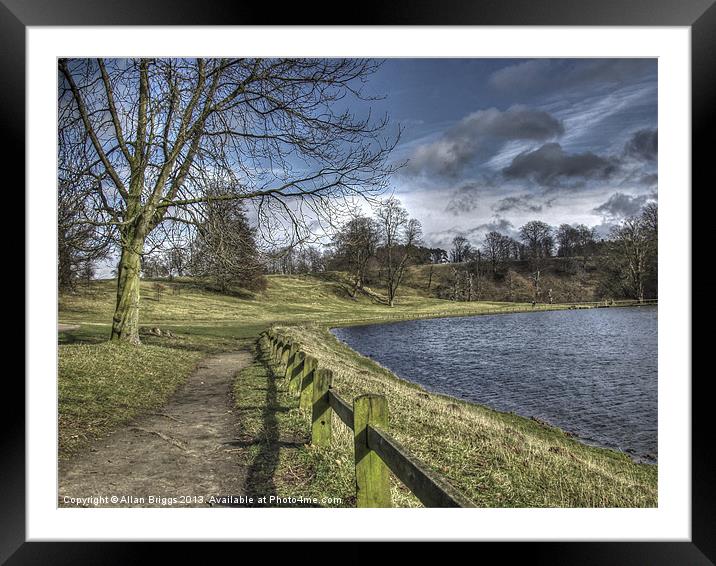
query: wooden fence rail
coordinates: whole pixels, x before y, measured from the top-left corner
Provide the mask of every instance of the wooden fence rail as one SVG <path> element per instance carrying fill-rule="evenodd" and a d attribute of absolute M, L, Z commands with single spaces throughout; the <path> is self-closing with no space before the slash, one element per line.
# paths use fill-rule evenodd
<path fill-rule="evenodd" d="M 332 416 L 333 412 L 353 432 L 357 507 L 392 507 L 389 476 L 389 470 L 427 507 L 473 507 L 472 502 L 431 471 L 388 433 L 388 409 L 387 400 L 383 395 L 370 394 L 362 395 L 354 399 L 352 406 L 331 389 L 333 376 L 330 370 L 318 367 L 317 360 L 303 352 L 300 345 L 272 330 L 268 330 L 261 336 L 268 341 L 267 351 L 272 362 L 278 365 L 288 382 L 289 391 L 300 396 L 299 407 L 311 410 L 311 442 L 317 446 L 330 447 L 332 436 Z"/>

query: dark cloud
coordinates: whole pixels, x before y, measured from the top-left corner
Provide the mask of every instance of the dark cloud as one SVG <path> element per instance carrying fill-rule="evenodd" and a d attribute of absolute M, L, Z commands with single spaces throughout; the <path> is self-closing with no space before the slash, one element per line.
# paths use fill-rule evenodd
<path fill-rule="evenodd" d="M 516 156 L 510 165 L 503 170 L 504 177 L 511 179 L 522 179 L 531 180 L 545 186 L 560 186 L 563 181 L 568 181 L 568 185 L 575 186 L 573 182 L 594 179 L 606 180 L 613 176 L 619 168 L 618 161 L 612 158 L 601 157 L 591 152 L 570 154 L 565 152 L 559 143 L 548 143 L 533 151 L 524 152 Z"/>
<path fill-rule="evenodd" d="M 468 230 L 467 233 L 471 235 L 480 234 L 485 234 L 492 231 L 496 231 L 510 235 L 514 235 L 515 231 L 513 223 L 506 219 L 497 217 L 492 220 L 492 221 L 478 225 Z"/>
<path fill-rule="evenodd" d="M 635 132 L 625 145 L 624 151 L 627 156 L 644 161 L 652 162 L 657 160 L 658 152 L 658 133 L 657 129 L 645 129 Z"/>
<path fill-rule="evenodd" d="M 658 173 L 648 174 L 642 175 L 639 179 L 639 184 L 649 186 L 656 186 L 658 183 Z"/>
<path fill-rule="evenodd" d="M 485 236 L 490 232 L 496 231 L 500 233 L 515 239 L 519 238 L 518 230 L 517 230 L 512 222 L 496 215 L 491 221 L 480 224 L 471 228 L 466 231 L 466 235 L 470 241 L 478 245 L 483 245 Z"/>
<path fill-rule="evenodd" d="M 508 212 L 514 210 L 536 212 L 541 212 L 544 206 L 550 207 L 552 200 L 548 200 L 543 204 L 536 203 L 533 195 L 523 195 L 518 196 L 506 197 L 497 202 L 492 208 L 494 212 L 499 213 Z"/>
<path fill-rule="evenodd" d="M 449 248 L 455 236 L 464 236 L 474 245 L 479 245 L 486 234 L 491 231 L 497 231 L 515 238 L 518 235 L 513 224 L 509 220 L 502 218 L 496 217 L 489 222 L 477 225 L 471 228 L 463 229 L 454 228 L 438 232 L 434 232 L 426 235 L 425 239 L 432 245 L 444 248 Z"/>
<path fill-rule="evenodd" d="M 488 80 L 491 87 L 502 92 L 508 92 L 512 95 L 530 96 L 559 93 L 562 97 L 571 91 L 578 92 L 582 90 L 634 83 L 656 73 L 656 59 L 616 59 L 582 60 L 577 61 L 569 60 L 531 59 L 495 71 Z"/>
<path fill-rule="evenodd" d="M 593 209 L 595 212 L 612 221 L 627 218 L 639 214 L 642 209 L 647 202 L 656 200 L 655 193 L 633 196 L 618 192 L 610 196 L 607 201 Z"/>
<path fill-rule="evenodd" d="M 472 182 L 461 185 L 454 190 L 450 199 L 445 207 L 445 211 L 457 216 L 461 214 L 472 212 L 479 208 L 480 198 L 485 187 L 477 183 Z"/>
<path fill-rule="evenodd" d="M 492 108 L 475 112 L 467 116 L 447 131 L 437 140 L 417 147 L 410 158 L 405 172 L 412 175 L 421 174 L 454 177 L 471 164 L 485 161 L 497 153 L 506 142 L 514 140 L 544 141 L 558 137 L 565 132 L 561 122 L 545 111 L 531 109 L 524 106 L 514 106 L 505 111 Z"/>

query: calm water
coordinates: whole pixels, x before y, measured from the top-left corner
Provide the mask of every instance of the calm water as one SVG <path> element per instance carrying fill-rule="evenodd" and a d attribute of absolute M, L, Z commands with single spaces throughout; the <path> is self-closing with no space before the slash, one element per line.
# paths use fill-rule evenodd
<path fill-rule="evenodd" d="M 371 357 L 401 377 L 420 384 L 428 390 L 483 404 L 501 411 L 512 411 L 522 416 L 539 418 L 574 434 L 587 443 L 620 449 L 640 461 L 656 462 L 657 456 L 657 307 L 638 307 L 542 312 L 424 320 L 333 329 L 334 334 L 358 352 Z"/>

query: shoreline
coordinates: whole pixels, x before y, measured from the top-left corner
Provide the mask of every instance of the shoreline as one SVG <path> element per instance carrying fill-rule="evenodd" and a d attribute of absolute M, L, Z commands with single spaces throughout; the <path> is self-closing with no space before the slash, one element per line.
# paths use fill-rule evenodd
<path fill-rule="evenodd" d="M 658 504 L 657 466 L 636 464 L 623 453 L 583 444 L 562 431 L 514 414 L 501 414 L 489 408 L 427 390 L 393 374 L 339 342 L 328 328 L 415 320 L 568 309 L 572 304 L 531 309 L 531 304 L 488 302 L 458 304 L 407 296 L 392 314 L 388 308 L 362 300 L 354 305 L 337 298 L 332 285 L 281 277 L 261 298 L 249 300 L 193 290 L 164 296 L 161 302 L 147 302 L 142 324 L 172 328 L 173 338 L 146 336 L 145 345 L 166 347 L 168 353 L 176 349 L 204 356 L 252 344 L 259 334 L 272 324 L 285 327 L 287 333 L 306 346 L 306 352 L 321 359 L 321 366 L 333 370 L 335 388 L 347 401 L 367 392 L 387 396 L 390 404 L 391 433 L 421 460 L 483 507 L 653 507 Z M 105 343 L 106 314 L 111 308 L 114 289 L 103 283 L 87 295 L 66 297 L 60 301 L 60 321 L 82 325 L 71 341 L 60 341 L 60 359 L 69 357 L 71 342 L 101 345 Z M 352 436 L 338 426 L 336 444 L 331 451 L 298 451 L 295 458 L 306 465 L 306 483 L 315 471 L 320 479 L 311 489 L 328 492 L 352 486 Z M 261 392 L 268 383 L 257 361 L 248 372 Z M 278 415 L 290 427 L 303 418 L 302 413 L 291 411 Z M 168 378 L 175 373 L 168 364 L 160 374 Z M 262 397 L 250 399 L 252 408 L 267 401 Z M 100 360 L 92 359 L 88 366 L 95 369 Z M 255 424 L 261 426 L 263 413 L 259 412 Z M 293 483 L 283 485 L 289 491 Z"/>
<path fill-rule="evenodd" d="M 328 331 L 339 343 L 349 349 L 356 355 L 369 360 L 398 380 L 419 388 L 429 394 L 454 402 L 463 403 L 504 415 L 508 415 L 540 424 L 563 434 L 579 442 L 585 446 L 613 452 L 627 457 L 636 464 L 658 467 L 658 459 L 652 459 L 645 456 L 594 442 L 590 442 L 577 434 L 534 415 L 528 416 L 512 411 L 503 411 L 482 403 L 472 401 L 430 389 L 420 384 L 399 375 L 382 364 L 374 358 L 365 355 L 352 348 L 348 343 L 341 340 L 330 331 L 334 328 L 343 328 L 341 327 L 331 327 Z"/>
<path fill-rule="evenodd" d="M 428 390 L 422 386 L 398 376 L 374 360 L 355 351 L 332 334 L 325 325 L 283 327 L 278 330 L 301 344 L 304 351 L 318 359 L 321 367 L 332 370 L 334 375 L 333 388 L 349 403 L 357 396 L 369 392 L 386 396 L 390 409 L 390 432 L 417 457 L 482 507 L 652 507 L 657 505 L 658 464 L 636 462 L 627 453 L 607 447 L 591 445 L 551 424 L 512 413 L 497 411 L 486 406 Z"/>
<path fill-rule="evenodd" d="M 462 314 L 413 318 L 393 321 L 352 324 L 332 324 L 324 328 L 336 341 L 347 348 L 356 356 L 369 360 L 391 375 L 395 379 L 419 388 L 429 394 L 441 397 L 454 402 L 467 403 L 491 411 L 505 415 L 511 415 L 529 421 L 533 421 L 565 434 L 586 446 L 610 451 L 627 457 L 636 464 L 658 467 L 658 454 L 654 459 L 647 454 L 641 454 L 591 441 L 574 432 L 534 415 L 529 416 L 512 411 L 503 411 L 491 406 L 427 388 L 423 385 L 401 376 L 375 359 L 356 350 L 349 344 L 341 339 L 333 333 L 333 329 L 391 324 L 427 319 L 431 320 L 474 317 L 490 315 L 499 315 L 544 312 L 564 310 L 586 310 L 594 308 L 616 308 L 645 307 L 650 306 L 659 307 L 655 299 L 650 303 L 620 304 L 596 307 L 582 307 L 574 308 L 566 307 L 567 303 L 550 306 L 551 308 L 490 311 L 472 314 Z"/>
<path fill-rule="evenodd" d="M 390 324 L 420 320 L 428 320 L 454 318 L 464 318 L 481 316 L 547 312 L 566 310 L 587 310 L 609 308 L 629 308 L 658 307 L 658 299 L 651 299 L 641 304 L 637 301 L 631 302 L 622 302 L 610 305 L 600 305 L 596 302 L 580 303 L 557 303 L 550 305 L 543 305 L 536 308 L 528 306 L 522 307 L 505 307 L 500 309 L 468 312 L 454 312 L 444 311 L 439 313 L 396 315 L 390 318 L 375 319 L 369 318 L 356 320 L 352 319 L 338 320 L 329 323 L 328 329 L 353 327 L 358 326 L 369 326 L 381 324 Z M 284 325 L 289 326 L 296 323 L 291 321 L 276 321 L 273 325 L 280 326 Z M 475 303 L 486 302 L 490 303 L 508 305 L 514 303 L 501 303 L 497 301 L 475 301 Z M 305 324 L 319 324 L 309 321 Z M 524 305 L 527 303 L 515 303 L 519 305 Z"/>

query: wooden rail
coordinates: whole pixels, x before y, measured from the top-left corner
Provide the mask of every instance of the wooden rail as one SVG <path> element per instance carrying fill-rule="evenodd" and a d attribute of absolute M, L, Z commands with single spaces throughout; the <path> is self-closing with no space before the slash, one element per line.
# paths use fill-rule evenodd
<path fill-rule="evenodd" d="M 346 426 L 352 429 L 353 427 L 353 410 L 340 396 L 333 391 L 329 391 L 329 402 L 331 407 L 335 412 L 336 414 Z"/>
<path fill-rule="evenodd" d="M 331 389 L 333 376 L 330 370 L 319 368 L 317 360 L 303 352 L 300 346 L 272 329 L 262 334 L 260 340 L 267 340 L 265 351 L 289 381 L 289 391 L 300 396 L 299 407 L 311 410 L 311 442 L 318 446 L 329 447 L 332 437 L 332 418 L 333 412 L 353 433 L 357 507 L 392 507 L 389 476 L 389 470 L 427 507 L 473 507 L 472 502 L 442 479 L 433 473 L 387 432 L 388 422 L 388 412 L 387 399 L 381 395 L 370 394 L 362 395 L 354 399 L 352 406 Z"/>

